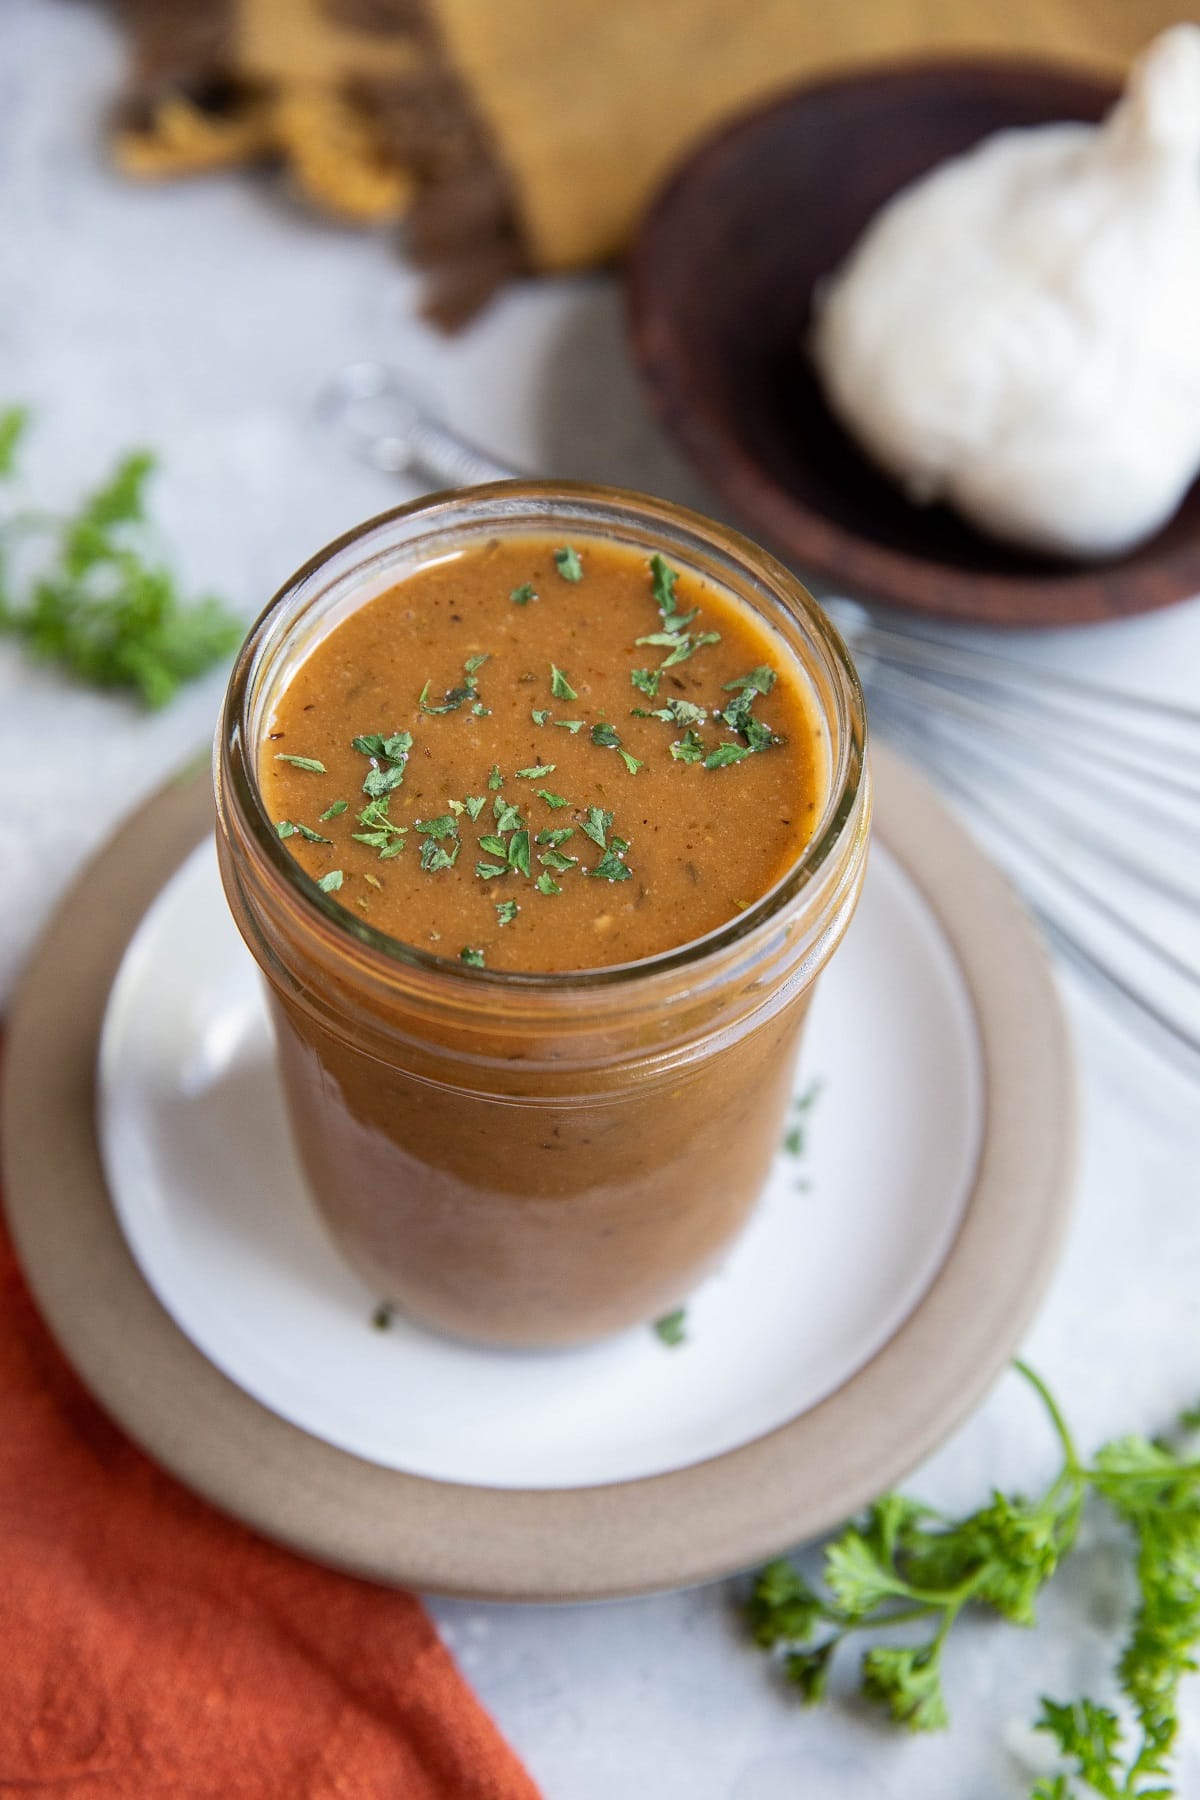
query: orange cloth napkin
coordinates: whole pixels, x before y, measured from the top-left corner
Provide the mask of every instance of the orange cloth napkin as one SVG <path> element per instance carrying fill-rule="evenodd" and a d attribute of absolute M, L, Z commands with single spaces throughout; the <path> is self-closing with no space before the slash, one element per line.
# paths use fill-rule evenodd
<path fill-rule="evenodd" d="M 107 1421 L 73 1376 L 40 1323 L 0 1225 L 0 1794 L 52 1792 L 58 1800 L 537 1800 L 537 1790 L 462 1679 L 417 1599 L 310 1565 L 218 1515 L 153 1465 Z"/>

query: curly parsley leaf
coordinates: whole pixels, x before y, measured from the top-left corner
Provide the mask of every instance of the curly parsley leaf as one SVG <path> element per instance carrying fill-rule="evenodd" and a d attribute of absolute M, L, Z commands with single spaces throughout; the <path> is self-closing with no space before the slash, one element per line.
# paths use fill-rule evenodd
<path fill-rule="evenodd" d="M 887 1495 L 826 1549 L 824 1592 L 817 1590 L 786 1560 L 761 1570 L 746 1610 L 755 1643 L 781 1658 L 781 1667 L 808 1704 L 824 1697 L 833 1658 L 851 1632 L 887 1633 L 889 1642 L 868 1644 L 858 1672 L 862 1694 L 911 1730 L 939 1729 L 948 1722 L 942 1681 L 945 1653 L 958 1617 L 969 1607 L 984 1607 L 1021 1626 L 1034 1623 L 1036 1599 L 1074 1545 L 1088 1499 L 1107 1504 L 1132 1535 L 1139 1598 L 1117 1668 L 1117 1682 L 1136 1730 L 1128 1735 L 1115 1708 L 1086 1697 L 1066 1703 L 1044 1698 L 1036 1727 L 1052 1737 L 1068 1769 L 1036 1782 L 1031 1800 L 1082 1800 L 1085 1792 L 1105 1800 L 1174 1800 L 1170 1761 L 1178 1733 L 1178 1694 L 1182 1678 L 1196 1669 L 1200 1638 L 1200 1463 L 1191 1447 L 1137 1437 L 1117 1438 L 1085 1463 L 1052 1395 L 1032 1369 L 1016 1365 L 1041 1400 L 1060 1446 L 1061 1466 L 1039 1496 L 994 1494 L 982 1508 L 954 1520 L 898 1494 Z M 916 1642 L 891 1642 L 901 1628 L 916 1632 Z"/>
<path fill-rule="evenodd" d="M 147 452 L 136 452 L 121 460 L 109 481 L 86 500 L 75 518 L 45 525 L 28 517 L 0 526 L 0 577 L 6 560 L 7 540 L 13 522 L 26 533 L 34 522 L 49 539 L 49 559 L 18 598 L 0 578 L 0 631 L 19 640 L 31 656 L 57 665 L 90 686 L 134 693 L 149 709 L 167 705 L 182 685 L 200 676 L 238 647 L 244 628 L 223 604 L 209 596 L 185 602 L 175 576 L 152 556 L 146 528 L 145 489 L 156 462 Z M 28 417 L 21 408 L 0 411 L 0 476 L 11 477 Z"/>
<path fill-rule="evenodd" d="M 656 1320 L 653 1328 L 660 1341 L 669 1348 L 677 1347 L 686 1342 L 686 1308 L 680 1307 Z"/>

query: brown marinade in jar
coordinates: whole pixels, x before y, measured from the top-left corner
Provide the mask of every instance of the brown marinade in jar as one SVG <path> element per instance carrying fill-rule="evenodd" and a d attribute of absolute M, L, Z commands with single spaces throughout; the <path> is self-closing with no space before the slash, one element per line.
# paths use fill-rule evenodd
<path fill-rule="evenodd" d="M 700 577 L 606 540 L 557 541 L 499 536 L 421 568 L 347 616 L 306 655 L 277 702 L 261 752 L 260 781 L 269 814 L 306 870 L 374 927 L 406 943 L 501 971 L 578 971 L 640 961 L 706 936 L 768 891 L 796 860 L 813 829 L 822 775 L 804 676 L 781 642 L 744 607 Z"/>
<path fill-rule="evenodd" d="M 230 686 L 218 764 L 219 860 L 233 914 L 267 981 L 290 1120 L 317 1206 L 374 1301 L 394 1302 L 420 1322 L 473 1340 L 524 1347 L 579 1343 L 668 1312 L 722 1257 L 752 1209 L 782 1135 L 800 1034 L 817 977 L 842 939 L 862 885 L 870 814 L 860 690 L 839 639 L 793 576 L 744 539 L 660 501 L 607 490 L 512 483 L 431 498 L 367 523 L 301 570 L 251 633 Z M 326 891 L 318 905 L 301 868 Z"/>

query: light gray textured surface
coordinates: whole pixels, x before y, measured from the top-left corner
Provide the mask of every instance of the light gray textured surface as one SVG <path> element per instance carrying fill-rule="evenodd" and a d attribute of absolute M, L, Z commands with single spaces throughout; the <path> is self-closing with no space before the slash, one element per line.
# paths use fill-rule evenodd
<path fill-rule="evenodd" d="M 155 509 L 191 582 L 223 591 L 249 616 L 315 545 L 403 492 L 395 482 L 355 466 L 313 426 L 310 399 L 323 378 L 349 359 L 381 355 L 419 374 L 454 422 L 497 453 L 533 467 L 698 496 L 645 417 L 622 347 L 619 295 L 607 279 L 549 283 L 512 293 L 467 335 L 447 344 L 415 319 L 415 284 L 384 241 L 301 218 L 268 179 L 216 179 L 149 191 L 126 187 L 104 168 L 99 126 L 121 71 L 118 45 L 101 15 L 77 0 L 6 0 L 0 17 L 0 396 L 30 400 L 39 420 L 28 460 L 40 500 L 73 499 L 124 446 L 145 442 L 164 454 Z M 738 1641 L 734 1584 L 625 1605 L 537 1612 L 440 1602 L 433 1609 L 464 1669 L 553 1800 L 655 1795 L 655 1800 L 788 1800 L 803 1794 L 865 1800 L 1016 1800 L 1028 1787 L 1028 1721 L 1040 1692 L 1104 1691 L 1122 1597 L 1110 1538 L 1100 1534 L 1056 1585 L 1035 1637 L 990 1624 L 968 1625 L 950 1663 L 951 1733 L 904 1741 L 849 1703 L 806 1715 L 773 1686 L 761 1661 Z M 1200 1204 L 1200 1101 L 1073 993 L 1086 1112 L 1078 1214 L 1065 1262 L 1026 1350 L 1060 1390 L 1086 1446 L 1125 1428 L 1154 1429 L 1200 1390 Z M 222 680 L 215 675 L 154 720 L 33 671 L 6 645 L 0 651 L 0 988 L 6 994 L 52 897 L 122 814 L 210 735 Z M 1030 653 L 1119 681 L 1195 699 L 1200 669 L 1200 604 L 1133 623 L 1037 639 Z M 921 1490 L 965 1506 L 991 1483 L 1035 1483 L 1049 1469 L 1051 1447 L 1031 1404 L 1011 1378 L 916 1481 Z M 1200 1794 L 1200 1693 L 1192 1686 L 1179 1792 Z"/>

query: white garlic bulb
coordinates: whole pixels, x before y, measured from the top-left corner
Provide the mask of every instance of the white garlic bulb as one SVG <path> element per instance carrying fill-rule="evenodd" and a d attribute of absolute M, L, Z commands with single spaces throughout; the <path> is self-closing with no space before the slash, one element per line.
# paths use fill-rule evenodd
<path fill-rule="evenodd" d="M 913 184 L 885 206 L 818 299 L 813 341 L 815 359 L 831 408 L 870 455 L 918 502 L 946 501 L 988 534 L 1073 558 L 1119 554 L 1156 530 L 1172 514 L 1200 469 L 1200 27 L 1183 23 L 1157 37 L 1134 65 L 1125 94 L 1100 127 L 1066 124 L 1000 133 Z"/>

